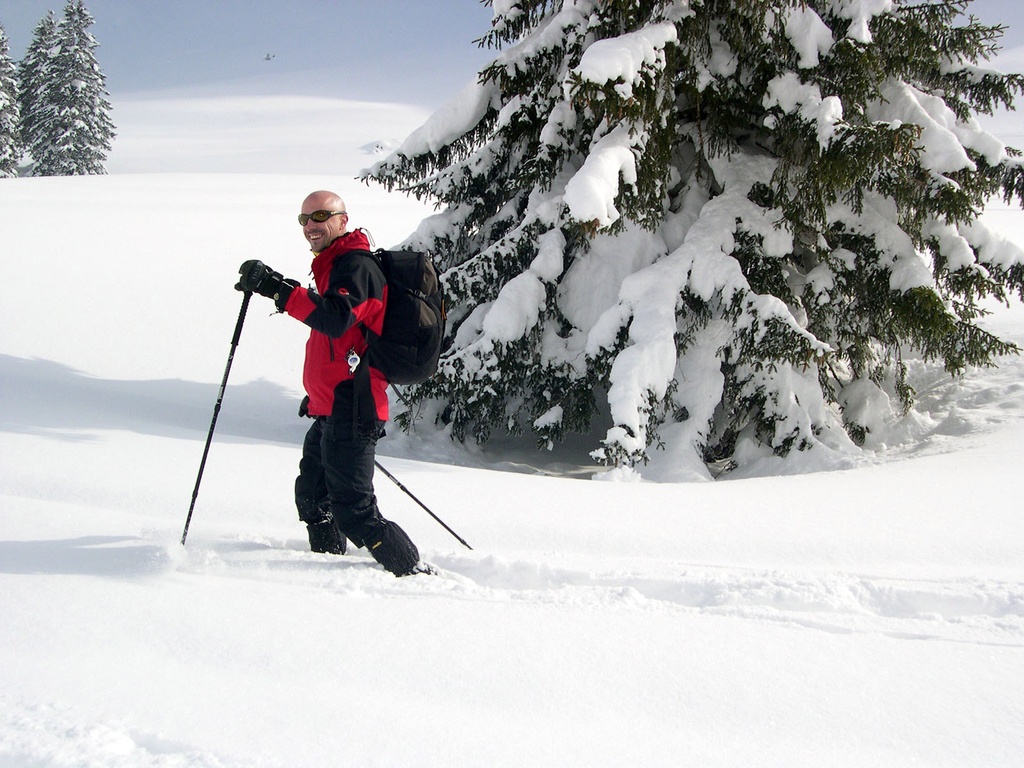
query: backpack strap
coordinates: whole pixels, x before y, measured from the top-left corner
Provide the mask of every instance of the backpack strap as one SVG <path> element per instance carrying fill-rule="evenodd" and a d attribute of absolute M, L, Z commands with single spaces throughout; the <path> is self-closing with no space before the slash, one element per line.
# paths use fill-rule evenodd
<path fill-rule="evenodd" d="M 370 366 L 365 354 L 354 372 L 353 381 L 353 424 L 354 436 L 360 426 L 376 425 L 379 421 L 377 414 L 376 405 L 373 396 L 370 375 Z"/>
<path fill-rule="evenodd" d="M 373 335 L 362 321 L 356 324 L 362 331 L 367 344 L 367 348 L 353 374 L 353 409 L 352 413 L 353 437 L 357 435 L 360 426 L 376 425 L 378 421 L 376 406 L 373 396 L 368 358 L 368 351 Z M 373 261 L 381 268 L 381 260 L 375 253 L 368 250 L 359 249 L 347 252 L 346 256 L 361 255 Z"/>
<path fill-rule="evenodd" d="M 387 277 L 384 273 L 381 260 L 377 252 L 362 249 L 358 249 L 347 252 L 346 256 L 359 255 L 366 257 L 376 264 L 385 280 L 385 285 L 387 282 Z M 361 321 L 356 324 L 363 330 L 364 337 L 369 345 L 370 339 L 366 332 L 370 329 Z"/>

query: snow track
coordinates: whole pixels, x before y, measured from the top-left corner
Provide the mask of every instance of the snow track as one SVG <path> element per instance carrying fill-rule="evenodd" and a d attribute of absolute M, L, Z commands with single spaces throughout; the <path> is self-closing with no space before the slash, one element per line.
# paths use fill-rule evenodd
<path fill-rule="evenodd" d="M 745 663 L 778 665 L 777 676 L 822 663 L 821 657 L 867 647 L 885 647 L 886 664 L 911 664 L 912 673 L 887 671 L 882 675 L 915 682 L 918 664 L 940 664 L 951 655 L 1018 659 L 1024 644 L 1024 583 L 976 577 L 912 578 L 801 568 L 780 570 L 685 564 L 658 559 L 613 558 L 599 567 L 578 555 L 551 553 L 551 560 L 452 552 L 429 557 L 440 573 L 395 579 L 360 549 L 341 557 L 309 553 L 298 539 L 198 537 L 184 549 L 165 531 L 138 538 L 90 537 L 61 545 L 65 551 L 89 552 L 71 560 L 66 572 L 86 571 L 105 584 L 106 601 L 124 605 L 121 591 L 145 586 L 154 604 L 135 608 L 121 636 L 131 680 L 136 672 L 157 682 L 172 669 L 196 666 L 196 674 L 214 676 L 205 695 L 215 697 L 219 678 L 231 685 L 236 668 L 257 670 L 260 658 L 278 658 L 294 638 L 290 624 L 318 620 L 308 610 L 339 617 L 326 641 L 308 640 L 310 647 L 353 632 L 352 620 L 370 624 L 348 641 L 359 644 L 352 657 L 376 665 L 376 644 L 392 654 L 404 643 L 377 635 L 383 617 L 415 617 L 414 654 L 396 661 L 405 674 L 427 677 L 443 701 L 451 684 L 471 699 L 481 685 L 500 707 L 532 701 L 532 694 L 495 692 L 486 681 L 441 682 L 458 669 L 483 676 L 485 667 L 462 657 L 490 653 L 456 641 L 460 624 L 482 639 L 499 630 L 530 645 L 515 660 L 529 678 L 549 671 L 548 662 L 531 655 L 565 644 L 579 622 L 580 637 L 554 653 L 571 668 L 608 657 L 610 649 L 630 646 L 591 630 L 625 634 L 677 632 L 689 653 L 725 660 L 752 637 L 769 644 L 760 657 L 750 648 Z M 146 717 L 165 725 L 145 727 L 144 709 L 113 707 L 124 714 L 90 718 L 80 703 L 26 701 L 0 694 L 0 765 L 13 768 L 237 768 L 256 765 L 268 768 L 294 764 L 271 755 L 255 758 L 231 740 L 211 747 L 207 738 L 190 745 L 158 707 Z M 625 655 L 605 670 L 609 686 L 622 691 L 652 673 L 644 656 Z M 213 648 L 224 623 L 249 626 L 253 644 Z M 19 558 L 5 558 L 6 570 L 25 571 L 54 551 L 39 544 Z M 83 627 L 89 611 L 58 600 L 51 607 L 64 620 Z M 299 609 L 277 627 L 263 625 L 266 609 L 286 602 Z M 160 672 L 139 665 L 154 644 L 167 645 Z M 693 634 L 725 643 L 725 650 L 697 649 L 690 640 Z M 320 697 L 336 683 L 311 684 L 299 695 Z M 845 685 L 863 685 L 861 663 L 855 660 Z M 664 669 L 671 679 L 698 685 L 696 668 L 683 675 Z M 676 713 L 717 705 L 701 696 Z M 452 756 L 430 750 L 426 765 L 441 765 Z M 733 676 L 720 669 L 717 685 L 736 686 Z M 814 685 L 796 675 L 780 685 Z M 403 755 L 372 764 L 406 765 Z M 184 692 L 194 688 L 191 672 L 181 679 Z M 711 759 L 709 765 L 741 765 L 742 761 Z M 655 668 L 674 656 L 657 651 Z M 101 678 L 118 668 L 103 661 Z M 362 697 L 368 694 L 365 681 L 355 683 Z M 196 700 L 200 717 L 210 705 Z M 595 759 L 594 764 L 615 765 L 618 761 Z M 721 703 L 729 710 L 737 705 L 729 698 Z M 283 670 L 285 680 L 300 673 Z"/>
<path fill-rule="evenodd" d="M 177 567 L 185 572 L 274 581 L 343 595 L 514 603 L 625 611 L 682 611 L 700 615 L 730 617 L 834 633 L 874 633 L 894 638 L 962 642 L 1024 648 L 1024 583 L 965 577 L 952 579 L 899 578 L 835 572 L 813 573 L 682 566 L 644 563 L 638 567 L 598 571 L 533 561 L 457 554 L 440 555 L 430 558 L 440 575 L 396 579 L 384 571 L 361 549 L 342 557 L 312 554 L 296 548 L 276 549 L 264 542 L 236 542 L 192 552 Z"/>
<path fill-rule="evenodd" d="M 171 743 L 155 735 L 137 731 L 124 722 L 106 721 L 84 723 L 72 713 L 52 705 L 19 706 L 0 696 L 0 764 L 10 768 L 61 768 L 65 766 L 79 768 L 242 768 L 252 762 L 226 760 L 187 745 Z"/>

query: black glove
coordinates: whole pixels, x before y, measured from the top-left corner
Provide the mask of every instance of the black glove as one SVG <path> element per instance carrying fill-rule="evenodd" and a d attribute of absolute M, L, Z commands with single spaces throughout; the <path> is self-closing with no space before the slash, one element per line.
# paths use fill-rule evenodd
<path fill-rule="evenodd" d="M 283 275 L 274 271 L 259 260 L 248 260 L 241 265 L 239 269 L 240 278 L 235 290 L 255 292 L 272 299 L 283 281 Z"/>
<path fill-rule="evenodd" d="M 274 300 L 280 310 L 285 305 L 292 290 L 299 283 L 291 280 L 285 280 L 281 274 L 273 270 L 259 260 L 250 260 L 243 263 L 239 269 L 240 278 L 235 288 L 240 291 L 251 291 Z"/>
<path fill-rule="evenodd" d="M 309 402 L 309 398 L 308 394 L 303 397 L 298 410 L 298 415 L 304 418 L 309 417 L 308 408 Z"/>

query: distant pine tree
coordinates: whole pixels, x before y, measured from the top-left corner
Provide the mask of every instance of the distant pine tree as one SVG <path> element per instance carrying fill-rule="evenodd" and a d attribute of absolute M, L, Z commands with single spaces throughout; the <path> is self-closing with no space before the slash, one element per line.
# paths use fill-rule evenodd
<path fill-rule="evenodd" d="M 0 177 L 16 176 L 18 162 L 21 156 L 19 127 L 20 117 L 15 66 L 9 55 L 9 43 L 4 29 L 0 25 Z"/>
<path fill-rule="evenodd" d="M 39 89 L 36 93 L 34 124 L 29 135 L 29 150 L 36 162 L 32 173 L 38 176 L 100 174 L 105 173 L 103 165 L 111 148 L 115 127 L 110 117 L 111 105 L 106 98 L 105 78 L 93 54 L 98 43 L 88 30 L 94 22 L 82 0 L 69 0 L 56 30 L 56 47 L 44 70 L 36 74 Z"/>
<path fill-rule="evenodd" d="M 1024 253 L 990 235 L 977 219 L 990 195 L 1024 202 L 1024 173 L 1019 154 L 980 129 L 973 115 L 1013 104 L 1024 79 L 978 66 L 992 55 L 1003 30 L 962 19 L 969 0 L 941 0 L 927 4 L 765 0 L 517 1 L 498 4 L 486 44 L 505 49 L 468 89 L 367 174 L 384 185 L 439 202 L 441 209 L 408 242 L 432 252 L 446 270 L 452 338 L 438 377 L 410 394 L 459 438 L 531 430 L 547 445 L 571 431 L 588 432 L 596 415 L 608 426 L 595 457 L 611 465 L 637 467 L 663 447 L 677 477 L 708 476 L 704 463 L 727 458 L 738 464 L 817 447 L 851 450 L 869 434 L 864 404 L 892 397 L 905 412 L 915 402 L 904 357 L 938 360 L 954 375 L 1019 350 L 978 326 L 983 301 L 1024 295 Z"/>
<path fill-rule="evenodd" d="M 31 43 L 18 68 L 20 120 L 20 133 L 22 146 L 30 155 L 40 149 L 33 144 L 33 137 L 39 135 L 39 127 L 43 121 L 43 108 L 47 101 L 46 91 L 53 79 L 52 75 L 53 63 L 57 48 L 57 23 L 52 10 L 36 25 Z"/>

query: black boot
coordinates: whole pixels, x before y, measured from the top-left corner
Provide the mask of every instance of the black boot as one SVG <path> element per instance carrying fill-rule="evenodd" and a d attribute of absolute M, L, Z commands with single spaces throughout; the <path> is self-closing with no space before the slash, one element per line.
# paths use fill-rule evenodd
<path fill-rule="evenodd" d="M 338 555 L 346 554 L 347 545 L 345 537 L 340 534 L 332 520 L 314 524 L 307 524 L 307 528 L 311 551 L 315 553 L 326 553 Z"/>
<path fill-rule="evenodd" d="M 347 547 L 346 537 L 339 530 L 333 518 L 328 505 L 322 504 L 320 510 L 323 514 L 321 521 L 313 523 L 307 523 L 307 528 L 311 551 L 315 553 L 326 553 L 338 555 L 345 555 Z"/>
<path fill-rule="evenodd" d="M 396 576 L 404 576 L 419 572 L 419 553 L 417 548 L 403 529 L 395 523 L 385 520 L 378 530 L 364 541 L 366 547 L 377 562 Z"/>

